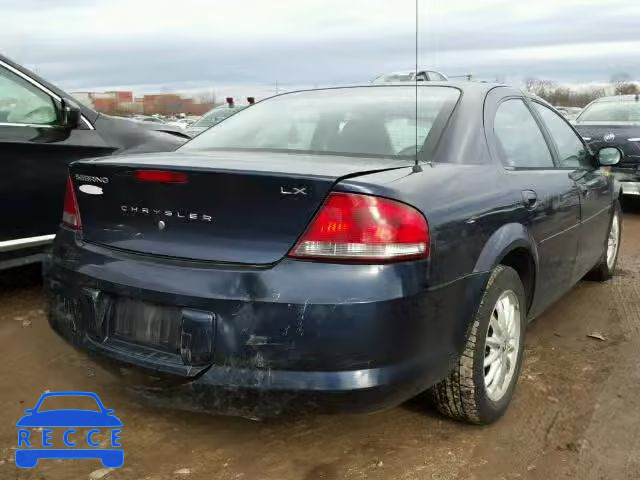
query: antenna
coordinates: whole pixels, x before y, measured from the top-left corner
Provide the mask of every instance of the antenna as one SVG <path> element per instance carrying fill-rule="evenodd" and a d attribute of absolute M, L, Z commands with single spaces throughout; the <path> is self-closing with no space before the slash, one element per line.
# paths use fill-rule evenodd
<path fill-rule="evenodd" d="M 419 0 L 415 0 L 415 69 L 414 73 L 415 93 L 415 162 L 413 168 L 413 172 L 417 173 L 423 171 L 419 163 L 418 153 L 418 51 L 419 47 L 418 43 L 419 35 Z"/>

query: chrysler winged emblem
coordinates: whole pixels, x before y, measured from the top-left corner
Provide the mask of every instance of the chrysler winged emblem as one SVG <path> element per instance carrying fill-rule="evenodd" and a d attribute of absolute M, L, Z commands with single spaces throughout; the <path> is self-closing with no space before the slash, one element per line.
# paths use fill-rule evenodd
<path fill-rule="evenodd" d="M 608 142 L 612 142 L 615 140 L 616 136 L 613 132 L 608 132 L 610 133 L 605 134 L 603 138 L 604 141 Z"/>

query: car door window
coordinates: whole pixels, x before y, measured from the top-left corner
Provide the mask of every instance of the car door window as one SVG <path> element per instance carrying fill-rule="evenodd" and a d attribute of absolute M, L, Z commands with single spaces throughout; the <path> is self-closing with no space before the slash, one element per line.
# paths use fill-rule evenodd
<path fill-rule="evenodd" d="M 0 123 L 46 125 L 50 125 L 56 123 L 57 119 L 56 107 L 51 97 L 26 81 L 5 69 L 0 69 Z"/>
<path fill-rule="evenodd" d="M 499 153 L 504 163 L 512 167 L 521 168 L 554 168 L 552 155 L 541 131 L 531 112 L 522 99 L 509 99 L 500 104 L 497 110 L 494 125 L 494 130 L 497 141 Z"/>
<path fill-rule="evenodd" d="M 547 128 L 557 148 L 559 159 L 559 166 L 562 168 L 570 168 L 591 167 L 591 163 L 589 159 L 589 155 L 584 145 L 578 136 L 562 117 L 549 108 L 539 103 L 534 102 L 535 109 L 539 114 Z"/>

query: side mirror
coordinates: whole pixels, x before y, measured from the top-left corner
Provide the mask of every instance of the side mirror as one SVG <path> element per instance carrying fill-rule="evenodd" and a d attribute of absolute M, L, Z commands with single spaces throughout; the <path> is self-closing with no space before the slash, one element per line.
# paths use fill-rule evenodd
<path fill-rule="evenodd" d="M 76 129 L 79 125 L 81 116 L 81 112 L 79 108 L 63 101 L 62 106 L 62 126 L 69 129 Z"/>
<path fill-rule="evenodd" d="M 599 150 L 597 156 L 600 166 L 610 166 L 617 165 L 621 161 L 622 157 L 620 150 L 614 147 L 606 147 Z"/>

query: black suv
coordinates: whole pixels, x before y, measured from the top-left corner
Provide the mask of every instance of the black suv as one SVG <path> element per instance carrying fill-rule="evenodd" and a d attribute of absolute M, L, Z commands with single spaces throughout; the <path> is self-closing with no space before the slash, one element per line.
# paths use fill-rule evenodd
<path fill-rule="evenodd" d="M 0 205 L 4 206 L 0 228 L 0 270 L 39 261 L 43 249 L 52 241 L 60 219 L 68 164 L 74 160 L 108 155 L 125 150 L 143 152 L 175 150 L 187 137 L 174 132 L 163 131 L 125 119 L 106 116 L 78 103 L 69 95 L 31 72 L 0 55 L 0 179 Z"/>

